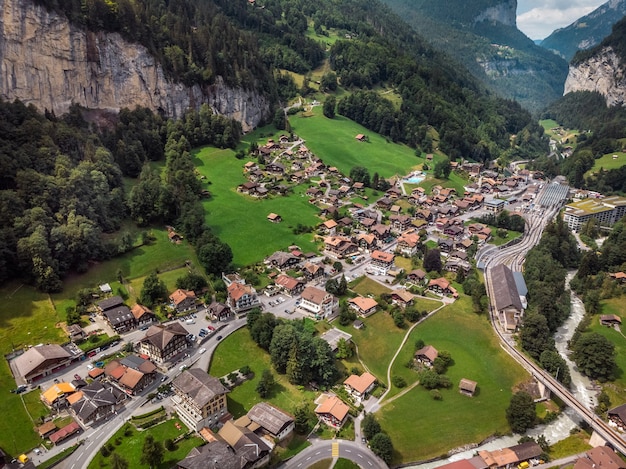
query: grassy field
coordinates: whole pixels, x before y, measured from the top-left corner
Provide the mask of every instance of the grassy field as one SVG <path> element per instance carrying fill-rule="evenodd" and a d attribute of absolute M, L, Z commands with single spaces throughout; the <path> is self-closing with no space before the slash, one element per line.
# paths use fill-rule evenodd
<path fill-rule="evenodd" d="M 363 166 L 369 169 L 370 176 L 377 172 L 382 176 L 387 178 L 397 174 L 405 175 L 423 161 L 415 156 L 414 150 L 406 146 L 387 142 L 385 138 L 338 114 L 334 119 L 329 119 L 323 116 L 321 106 L 316 106 L 311 113 L 291 117 L 290 122 L 295 133 L 307 141 L 306 145 L 328 165 L 335 166 L 347 176 L 353 166 Z M 369 142 L 360 142 L 355 139 L 356 134 L 366 134 L 369 138 Z"/>
<path fill-rule="evenodd" d="M 379 296 L 384 293 L 390 293 L 391 289 L 377 282 L 366 276 L 362 276 L 350 283 L 350 288 L 356 293 L 363 296 L 372 295 Z"/>
<path fill-rule="evenodd" d="M 132 430 L 132 435 L 128 436 L 124 436 L 125 426 L 118 430 L 109 441 L 115 449 L 114 451 L 124 458 L 129 464 L 129 468 L 146 467 L 140 463 L 143 445 L 145 440 L 148 435 L 152 435 L 156 441 L 162 443 L 167 439 L 174 439 L 187 431 L 187 427 L 178 419 L 173 419 L 159 424 L 144 431 L 138 431 L 131 426 Z M 198 437 L 191 437 L 183 440 L 176 444 L 176 449 L 172 451 L 165 450 L 163 462 L 156 469 L 164 469 L 173 467 L 177 462 L 185 458 L 191 449 L 200 445 L 205 441 Z M 104 458 L 100 452 L 96 455 L 87 468 L 94 469 L 110 467 L 111 456 Z M 177 429 L 175 425 L 177 422 L 181 429 Z M 120 445 L 116 445 L 116 440 L 120 441 Z"/>
<path fill-rule="evenodd" d="M 594 165 L 585 175 L 587 176 L 598 172 L 602 169 L 605 170 L 618 169 L 625 165 L 626 165 L 626 152 L 612 152 L 604 155 L 600 158 L 594 161 Z M 613 158 L 613 155 L 617 155 L 616 159 Z"/>
<path fill-rule="evenodd" d="M 505 410 L 509 403 L 513 386 L 526 376 L 524 371 L 507 355 L 502 351 L 487 319 L 472 312 L 469 298 L 461 298 L 432 317 L 414 330 L 395 363 L 392 374 L 407 375 L 412 371 L 403 365 L 412 357 L 416 340 L 421 339 L 441 350 L 446 350 L 451 353 L 454 363 L 448 370 L 447 375 L 453 383 L 453 388 L 441 391 L 444 400 L 434 401 L 428 392 L 419 386 L 385 405 L 377 414 L 383 428 L 391 436 L 395 449 L 393 463 L 421 460 L 441 455 L 450 449 L 471 442 L 478 442 L 490 435 L 509 431 L 505 416 Z M 458 393 L 458 383 L 462 377 L 478 381 L 478 392 L 472 399 Z M 407 421 L 415 422 L 415 425 L 405 425 Z"/>
<path fill-rule="evenodd" d="M 228 395 L 228 408 L 230 413 L 237 418 L 247 413 L 254 404 L 262 401 L 255 389 L 261 378 L 263 370 L 268 369 L 272 370 L 276 382 L 270 398 L 265 400 L 288 412 L 293 412 L 295 408 L 304 401 L 312 403 L 315 397 L 315 393 L 298 389 L 298 387 L 290 384 L 284 375 L 280 375 L 273 370 L 268 353 L 258 347 L 251 339 L 247 328 L 243 328 L 228 337 L 221 342 L 213 356 L 209 371 L 212 376 L 221 377 L 246 365 L 250 367 L 255 377 L 234 388 Z"/>
<path fill-rule="evenodd" d="M 204 202 L 205 211 L 207 215 L 207 223 L 217 235 L 231 246 L 234 254 L 234 263 L 239 266 L 255 263 L 277 250 L 285 250 L 290 245 L 295 244 L 305 251 L 317 250 L 310 234 L 293 235 L 292 228 L 299 224 L 310 226 L 316 225 L 323 221 L 316 215 L 320 210 L 308 202 L 308 198 L 300 195 L 309 186 L 300 186 L 300 191 L 287 197 L 280 197 L 258 200 L 236 192 L 236 187 L 246 181 L 241 170 L 246 160 L 236 160 L 233 150 L 223 150 L 207 147 L 195 152 L 195 161 L 198 171 L 210 181 L 209 189 L 213 196 Z M 282 216 L 283 222 L 278 224 L 268 222 L 267 215 L 273 212 Z"/>

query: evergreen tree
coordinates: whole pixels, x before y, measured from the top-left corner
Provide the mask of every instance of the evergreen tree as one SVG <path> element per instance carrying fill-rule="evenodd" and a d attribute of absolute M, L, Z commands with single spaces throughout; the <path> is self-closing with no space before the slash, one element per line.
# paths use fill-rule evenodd
<path fill-rule="evenodd" d="M 520 391 L 513 395 L 511 399 L 510 404 L 506 411 L 506 416 L 512 431 L 516 433 L 524 433 L 529 429 L 535 426 L 537 419 L 535 405 L 533 398 L 526 392 Z"/>
<path fill-rule="evenodd" d="M 163 461 L 164 454 L 164 450 L 163 445 L 159 442 L 155 441 L 153 435 L 147 435 L 142 448 L 141 464 L 147 465 L 151 468 L 155 468 L 159 466 Z"/>
<path fill-rule="evenodd" d="M 164 282 L 159 280 L 156 272 L 152 272 L 145 278 L 139 298 L 139 302 L 149 308 L 150 308 L 159 303 L 164 301 L 167 297 L 167 288 Z"/>
<path fill-rule="evenodd" d="M 334 96 L 330 96 L 326 98 L 326 99 L 323 106 L 323 112 L 324 116 L 332 120 L 335 116 L 336 99 Z"/>

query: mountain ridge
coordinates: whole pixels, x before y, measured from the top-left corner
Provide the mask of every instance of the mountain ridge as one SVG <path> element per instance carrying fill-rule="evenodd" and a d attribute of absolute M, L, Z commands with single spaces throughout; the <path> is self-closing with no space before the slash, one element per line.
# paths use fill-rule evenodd
<path fill-rule="evenodd" d="M 541 47 L 554 51 L 567 60 L 571 60 L 578 50 L 588 49 L 600 43 L 604 38 L 610 34 L 614 24 L 626 15 L 626 0 L 609 0 L 587 15 L 585 15 L 566 27 L 555 30 L 546 38 L 540 42 Z"/>

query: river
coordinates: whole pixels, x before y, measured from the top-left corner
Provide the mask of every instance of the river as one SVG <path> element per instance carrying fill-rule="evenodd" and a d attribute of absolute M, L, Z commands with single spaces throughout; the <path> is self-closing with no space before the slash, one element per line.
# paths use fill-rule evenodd
<path fill-rule="evenodd" d="M 581 300 L 572 292 L 571 297 L 571 312 L 569 317 L 557 331 L 555 335 L 556 348 L 568 364 L 572 380 L 571 391 L 578 400 L 590 409 L 594 406 L 597 391 L 592 390 L 592 384 L 589 379 L 579 373 L 567 355 L 567 344 L 585 313 L 584 306 Z M 568 407 L 556 420 L 547 425 L 539 426 L 527 432 L 529 436 L 536 437 L 543 434 L 551 444 L 566 438 L 570 435 L 571 430 L 577 426 L 581 419 Z M 498 437 L 489 442 L 474 448 L 454 454 L 447 459 L 405 467 L 409 468 L 432 469 L 447 463 L 473 457 L 478 450 L 493 450 L 516 445 L 521 435 Z M 566 280 L 567 287 L 575 274 L 575 271 L 569 271 Z"/>

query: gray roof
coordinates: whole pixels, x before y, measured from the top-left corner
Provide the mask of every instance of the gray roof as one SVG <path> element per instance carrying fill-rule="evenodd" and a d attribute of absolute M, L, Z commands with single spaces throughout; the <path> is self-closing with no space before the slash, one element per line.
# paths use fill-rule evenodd
<path fill-rule="evenodd" d="M 116 307 L 109 309 L 103 312 L 103 314 L 107 319 L 113 327 L 126 322 L 130 320 L 134 320 L 134 315 L 130 311 L 128 307 L 124 305 L 121 305 Z"/>
<path fill-rule="evenodd" d="M 101 407 L 107 407 L 115 405 L 124 399 L 125 396 L 123 392 L 107 383 L 102 383 L 98 381 L 94 381 L 80 390 L 83 392 L 83 399 L 73 404 L 71 408 L 82 421 L 87 421 L 91 420 L 91 416 Z"/>
<path fill-rule="evenodd" d="M 173 382 L 174 386 L 182 392 L 187 395 L 201 408 L 217 396 L 230 392 L 218 379 L 209 375 L 199 368 L 193 368 L 185 371 L 175 378 Z"/>
<path fill-rule="evenodd" d="M 39 368 L 45 368 L 50 365 L 55 361 L 62 361 L 72 356 L 69 352 L 59 345 L 55 344 L 49 344 L 47 345 L 40 345 L 32 347 L 24 353 L 15 359 L 15 366 L 22 377 L 25 377 Z"/>
<path fill-rule="evenodd" d="M 524 277 L 522 272 L 513 272 L 513 275 L 518 292 L 520 296 L 527 296 L 528 292 Z"/>
<path fill-rule="evenodd" d="M 188 332 L 184 327 L 177 322 L 174 322 L 167 325 L 154 325 L 149 328 L 141 342 L 147 341 L 151 343 L 161 351 L 177 336 L 187 336 Z"/>
<path fill-rule="evenodd" d="M 105 311 L 107 310 L 123 304 L 123 299 L 119 296 L 115 296 L 108 298 L 97 303 L 97 305 L 101 310 Z"/>
<path fill-rule="evenodd" d="M 336 328 L 334 328 L 329 330 L 322 334 L 321 338 L 328 343 L 332 351 L 336 351 L 338 347 L 338 343 L 341 338 L 345 339 L 347 341 L 351 341 L 352 335 Z"/>
<path fill-rule="evenodd" d="M 529 441 L 515 446 L 509 447 L 516 455 L 520 461 L 526 460 L 539 457 L 543 452 L 541 448 L 537 443 L 533 441 Z"/>
<path fill-rule="evenodd" d="M 491 276 L 495 298 L 496 309 L 500 311 L 510 307 L 513 307 L 521 312 L 523 309 L 512 271 L 508 267 L 503 264 L 499 264 L 491 269 Z"/>
<path fill-rule="evenodd" d="M 281 410 L 265 402 L 260 402 L 251 408 L 247 415 L 250 420 L 258 424 L 270 433 L 276 436 L 295 420 L 292 417 Z"/>
<path fill-rule="evenodd" d="M 185 459 L 177 463 L 177 468 L 190 469 L 241 469 L 242 465 L 242 458 L 233 451 L 227 443 L 217 440 L 200 447 L 194 448 L 190 451 Z"/>

